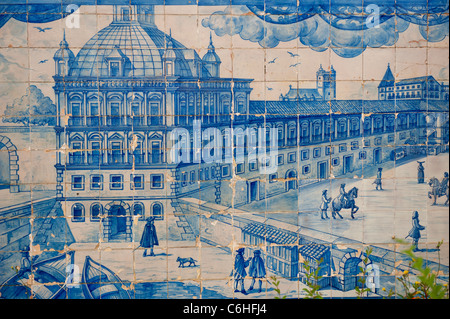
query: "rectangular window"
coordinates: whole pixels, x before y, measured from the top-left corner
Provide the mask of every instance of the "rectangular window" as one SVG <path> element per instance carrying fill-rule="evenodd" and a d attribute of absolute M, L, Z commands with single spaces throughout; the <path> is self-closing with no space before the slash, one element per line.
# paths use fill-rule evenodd
<path fill-rule="evenodd" d="M 301 153 L 301 160 L 304 161 L 309 159 L 309 150 L 302 150 Z"/>
<path fill-rule="evenodd" d="M 381 145 L 382 140 L 381 137 L 378 137 L 374 139 L 374 145 Z"/>
<path fill-rule="evenodd" d="M 222 177 L 229 177 L 230 175 L 229 165 L 226 165 L 222 167 Z"/>
<path fill-rule="evenodd" d="M 244 163 L 240 163 L 236 165 L 236 174 L 240 174 L 244 173 L 245 168 Z"/>
<path fill-rule="evenodd" d="M 369 147 L 370 145 L 370 139 L 364 139 L 364 145 L 365 147 Z"/>
<path fill-rule="evenodd" d="M 320 157 L 321 155 L 321 148 L 314 148 L 313 151 L 313 157 L 316 158 Z"/>
<path fill-rule="evenodd" d="M 205 168 L 205 172 L 204 170 L 205 174 L 205 180 L 208 181 L 209 179 L 209 168 Z"/>
<path fill-rule="evenodd" d="M 339 147 L 339 152 L 346 152 L 347 150 L 347 145 L 345 144 L 340 144 Z"/>
<path fill-rule="evenodd" d="M 204 173 L 203 169 L 200 169 L 198 175 L 199 181 L 203 181 L 204 179 Z"/>
<path fill-rule="evenodd" d="M 367 154 L 366 151 L 361 151 L 359 154 L 359 159 L 362 160 L 366 159 L 367 158 Z"/>
<path fill-rule="evenodd" d="M 160 189 L 164 188 L 164 178 L 162 174 L 153 174 L 151 175 L 150 176 L 150 184 L 151 188 L 156 188 Z"/>
<path fill-rule="evenodd" d="M 132 175 L 134 174 L 130 175 L 131 182 L 130 185 L 131 189 L 144 189 L 144 176 L 142 175 Z"/>
<path fill-rule="evenodd" d="M 270 174 L 269 177 L 269 183 L 273 183 L 276 182 L 277 176 L 277 175 L 275 172 L 274 174 Z"/>
<path fill-rule="evenodd" d="M 332 166 L 337 166 L 341 163 L 340 162 L 339 158 L 333 158 L 332 161 Z"/>
<path fill-rule="evenodd" d="M 91 175 L 90 178 L 90 189 L 93 190 L 102 190 L 103 188 L 103 176 L 101 175 Z"/>
<path fill-rule="evenodd" d="M 187 173 L 182 173 L 182 174 L 181 178 L 182 176 L 181 182 L 182 186 L 186 186 L 187 184 Z"/>
<path fill-rule="evenodd" d="M 403 132 L 399 134 L 399 139 L 401 140 L 406 139 L 406 134 L 407 133 Z"/>
<path fill-rule="evenodd" d="M 395 136 L 393 135 L 388 135 L 388 143 L 393 143 L 395 139 Z"/>
<path fill-rule="evenodd" d="M 191 171 L 190 174 L 190 182 L 191 184 L 195 182 L 196 181 L 195 178 L 195 171 Z"/>
<path fill-rule="evenodd" d="M 99 115 L 99 110 L 98 103 L 92 103 L 94 102 L 90 103 L 90 108 L 91 114 L 92 116 L 96 116 Z"/>
<path fill-rule="evenodd" d="M 330 146 L 326 146 L 325 149 L 325 155 L 328 156 L 334 154 L 334 147 Z"/>
<path fill-rule="evenodd" d="M 255 161 L 249 162 L 249 171 L 254 171 L 258 169 L 258 164 L 256 160 Z"/>
<path fill-rule="evenodd" d="M 359 144 L 358 141 L 353 141 L 355 142 L 351 142 L 351 149 L 354 150 L 359 148 Z"/>
<path fill-rule="evenodd" d="M 120 63 L 121 62 L 112 62 L 111 60 L 110 65 L 110 76 L 117 76 L 119 75 Z"/>
<path fill-rule="evenodd" d="M 84 190 L 84 176 L 82 175 L 73 175 L 72 178 L 72 190 Z"/>
<path fill-rule="evenodd" d="M 297 153 L 293 152 L 291 153 L 289 153 L 288 156 L 288 163 L 292 163 L 296 162 L 296 157 Z"/>
<path fill-rule="evenodd" d="M 123 188 L 123 175 L 110 175 L 110 189 L 113 190 L 122 190 Z"/>
<path fill-rule="evenodd" d="M 310 165 L 305 165 L 302 167 L 302 171 L 303 175 L 306 175 L 310 173 L 311 167 Z"/>
<path fill-rule="evenodd" d="M 277 158 L 277 165 L 283 165 L 284 163 L 284 156 L 282 155 L 278 155 Z"/>

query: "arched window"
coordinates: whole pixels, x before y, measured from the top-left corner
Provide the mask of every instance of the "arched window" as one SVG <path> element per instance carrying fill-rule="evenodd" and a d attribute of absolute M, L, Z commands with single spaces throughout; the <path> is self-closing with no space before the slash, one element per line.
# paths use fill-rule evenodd
<path fill-rule="evenodd" d="M 140 221 L 145 219 L 145 214 L 144 205 L 141 203 L 135 203 L 132 208 L 133 216 L 138 216 Z"/>
<path fill-rule="evenodd" d="M 83 125 L 83 118 L 82 105 L 82 101 L 77 97 L 75 97 L 74 100 L 72 100 L 70 104 L 71 110 L 71 124 L 74 125 Z"/>
<path fill-rule="evenodd" d="M 77 203 L 72 206 L 72 221 L 75 222 L 84 222 L 85 220 L 85 209 L 83 205 L 79 203 Z"/>
<path fill-rule="evenodd" d="M 103 159 L 102 150 L 102 139 L 101 135 L 97 134 L 92 134 L 89 138 L 89 146 L 88 159 L 88 163 L 91 164 L 97 165 L 101 164 Z"/>
<path fill-rule="evenodd" d="M 242 114 L 246 114 L 245 102 L 245 98 L 243 96 L 239 96 L 237 99 L 237 108 L 236 112 Z"/>
<path fill-rule="evenodd" d="M 315 121 L 313 125 L 313 129 L 312 133 L 313 135 L 312 137 L 313 141 L 320 141 L 322 138 L 322 126 L 320 121 Z"/>
<path fill-rule="evenodd" d="M 155 95 L 149 98 L 148 113 L 150 116 L 150 120 L 148 124 L 153 125 L 161 125 L 162 123 L 162 115 L 160 109 L 160 97 Z"/>
<path fill-rule="evenodd" d="M 95 203 L 91 205 L 90 212 L 90 220 L 93 221 L 99 221 L 100 219 L 100 217 L 103 211 L 103 209 L 102 205 L 98 203 Z"/>
<path fill-rule="evenodd" d="M 307 121 L 303 121 L 301 125 L 300 136 L 300 141 L 301 143 L 305 143 L 309 142 L 309 122 Z"/>
<path fill-rule="evenodd" d="M 155 220 L 162 220 L 164 219 L 163 212 L 163 208 L 162 204 L 158 203 L 154 203 L 152 206 L 152 216 L 155 217 Z"/>

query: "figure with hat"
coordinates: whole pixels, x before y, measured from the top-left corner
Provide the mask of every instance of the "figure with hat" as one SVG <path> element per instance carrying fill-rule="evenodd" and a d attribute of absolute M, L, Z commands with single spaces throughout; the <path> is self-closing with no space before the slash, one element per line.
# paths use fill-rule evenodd
<path fill-rule="evenodd" d="M 329 219 L 328 215 L 327 217 L 328 204 L 329 204 L 331 200 L 332 199 L 327 197 L 327 191 L 326 189 L 322 191 L 322 202 L 320 207 L 321 209 L 321 219 Z"/>
<path fill-rule="evenodd" d="M 260 278 L 265 278 L 266 274 L 266 272 L 263 259 L 262 259 L 260 250 L 255 250 L 254 253 L 254 257 L 251 259 L 249 269 L 249 276 L 253 277 L 252 278 L 252 281 L 249 290 L 253 290 L 254 285 L 256 281 L 256 279 L 259 279 L 259 288 L 258 292 L 262 292 L 262 279 Z"/>
<path fill-rule="evenodd" d="M 154 223 L 154 217 L 150 217 L 146 219 L 147 223 L 146 224 L 141 238 L 140 245 L 141 247 L 145 248 L 143 255 L 143 257 L 150 256 L 155 256 L 154 251 L 153 253 L 153 248 L 155 245 L 159 245 L 156 230 Z M 150 249 L 150 253 L 148 256 L 147 251 L 149 249 Z"/>
<path fill-rule="evenodd" d="M 418 181 L 418 184 L 420 184 L 424 183 L 424 167 L 423 165 L 424 161 L 417 161 L 418 165 L 419 163 L 418 169 L 418 173 L 417 177 Z"/>
<path fill-rule="evenodd" d="M 241 288 L 240 292 L 244 294 L 247 294 L 244 287 L 244 278 L 245 278 L 247 274 L 245 268 L 249 266 L 250 259 L 246 260 L 245 259 L 243 254 L 244 254 L 245 249 L 243 248 L 239 248 L 236 252 L 234 267 L 233 271 L 231 273 L 232 276 L 234 272 L 235 288 L 235 292 L 239 292 L 238 288 L 239 282 Z"/>
<path fill-rule="evenodd" d="M 378 169 L 377 176 L 375 180 L 372 184 L 375 184 L 376 186 L 376 190 L 383 190 L 382 187 L 382 169 L 380 166 Z"/>
<path fill-rule="evenodd" d="M 412 223 L 413 227 L 405 238 L 411 237 L 413 240 L 414 249 L 413 250 L 414 252 L 419 250 L 418 247 L 418 242 L 421 237 L 420 231 L 425 229 L 425 227 L 421 225 L 420 226 L 419 217 L 419 213 L 416 211 L 414 211 L 412 217 Z"/>
<path fill-rule="evenodd" d="M 345 189 L 346 184 L 344 183 L 343 182 L 340 186 L 339 193 L 340 191 L 339 200 L 340 202 L 342 207 L 345 207 L 346 202 L 347 198 L 347 193 Z"/>

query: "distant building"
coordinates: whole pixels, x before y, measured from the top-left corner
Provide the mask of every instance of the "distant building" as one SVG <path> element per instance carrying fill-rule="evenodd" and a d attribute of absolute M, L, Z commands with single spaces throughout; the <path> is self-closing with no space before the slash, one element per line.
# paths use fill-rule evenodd
<path fill-rule="evenodd" d="M 321 64 L 319 69 L 316 73 L 316 88 L 293 88 L 291 84 L 289 87 L 289 91 L 285 95 L 281 94 L 279 99 L 282 101 L 328 101 L 336 99 L 336 72 L 332 65 L 330 71 L 326 71 L 322 68 Z"/>
<path fill-rule="evenodd" d="M 378 100 L 408 100 L 413 99 L 436 100 L 449 100 L 449 85 L 437 82 L 433 76 L 426 76 L 397 80 L 396 80 L 388 64 L 387 69 L 383 78 L 378 87 Z"/>

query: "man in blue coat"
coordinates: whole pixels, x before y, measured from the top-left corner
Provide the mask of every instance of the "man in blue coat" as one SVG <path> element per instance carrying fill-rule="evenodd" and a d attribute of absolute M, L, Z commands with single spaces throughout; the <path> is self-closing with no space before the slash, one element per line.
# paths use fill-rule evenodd
<path fill-rule="evenodd" d="M 147 222 L 144 229 L 140 243 L 141 247 L 145 248 L 143 255 L 143 257 L 150 256 L 155 256 L 154 252 L 153 251 L 153 246 L 155 245 L 159 245 L 158 238 L 157 239 L 156 229 L 154 225 L 154 217 L 150 217 L 146 219 Z M 150 249 L 150 253 L 151 254 L 147 255 L 147 250 Z"/>
<path fill-rule="evenodd" d="M 409 232 L 407 236 L 405 238 L 411 237 L 413 241 L 414 250 L 413 248 L 413 252 L 419 251 L 418 244 L 418 242 L 421 237 L 420 231 L 424 230 L 425 226 L 420 225 L 419 218 L 419 213 L 416 211 L 414 211 L 412 217 L 412 228 Z"/>
<path fill-rule="evenodd" d="M 239 282 L 241 287 L 241 288 L 240 292 L 244 294 L 248 294 L 247 293 L 244 288 L 244 278 L 245 278 L 247 274 L 245 268 L 249 266 L 250 259 L 246 260 L 245 259 L 243 255 L 245 249 L 243 248 L 239 248 L 235 257 L 234 269 L 232 273 L 234 272 L 235 286 L 235 292 L 239 292 L 238 287 Z"/>
<path fill-rule="evenodd" d="M 259 279 L 259 288 L 258 292 L 262 292 L 262 278 L 266 277 L 266 272 L 263 259 L 262 259 L 260 250 L 255 250 L 254 252 L 254 256 L 251 260 L 249 270 L 249 274 L 252 278 L 251 286 L 250 286 L 249 290 L 253 290 L 253 289 L 256 279 Z"/>

